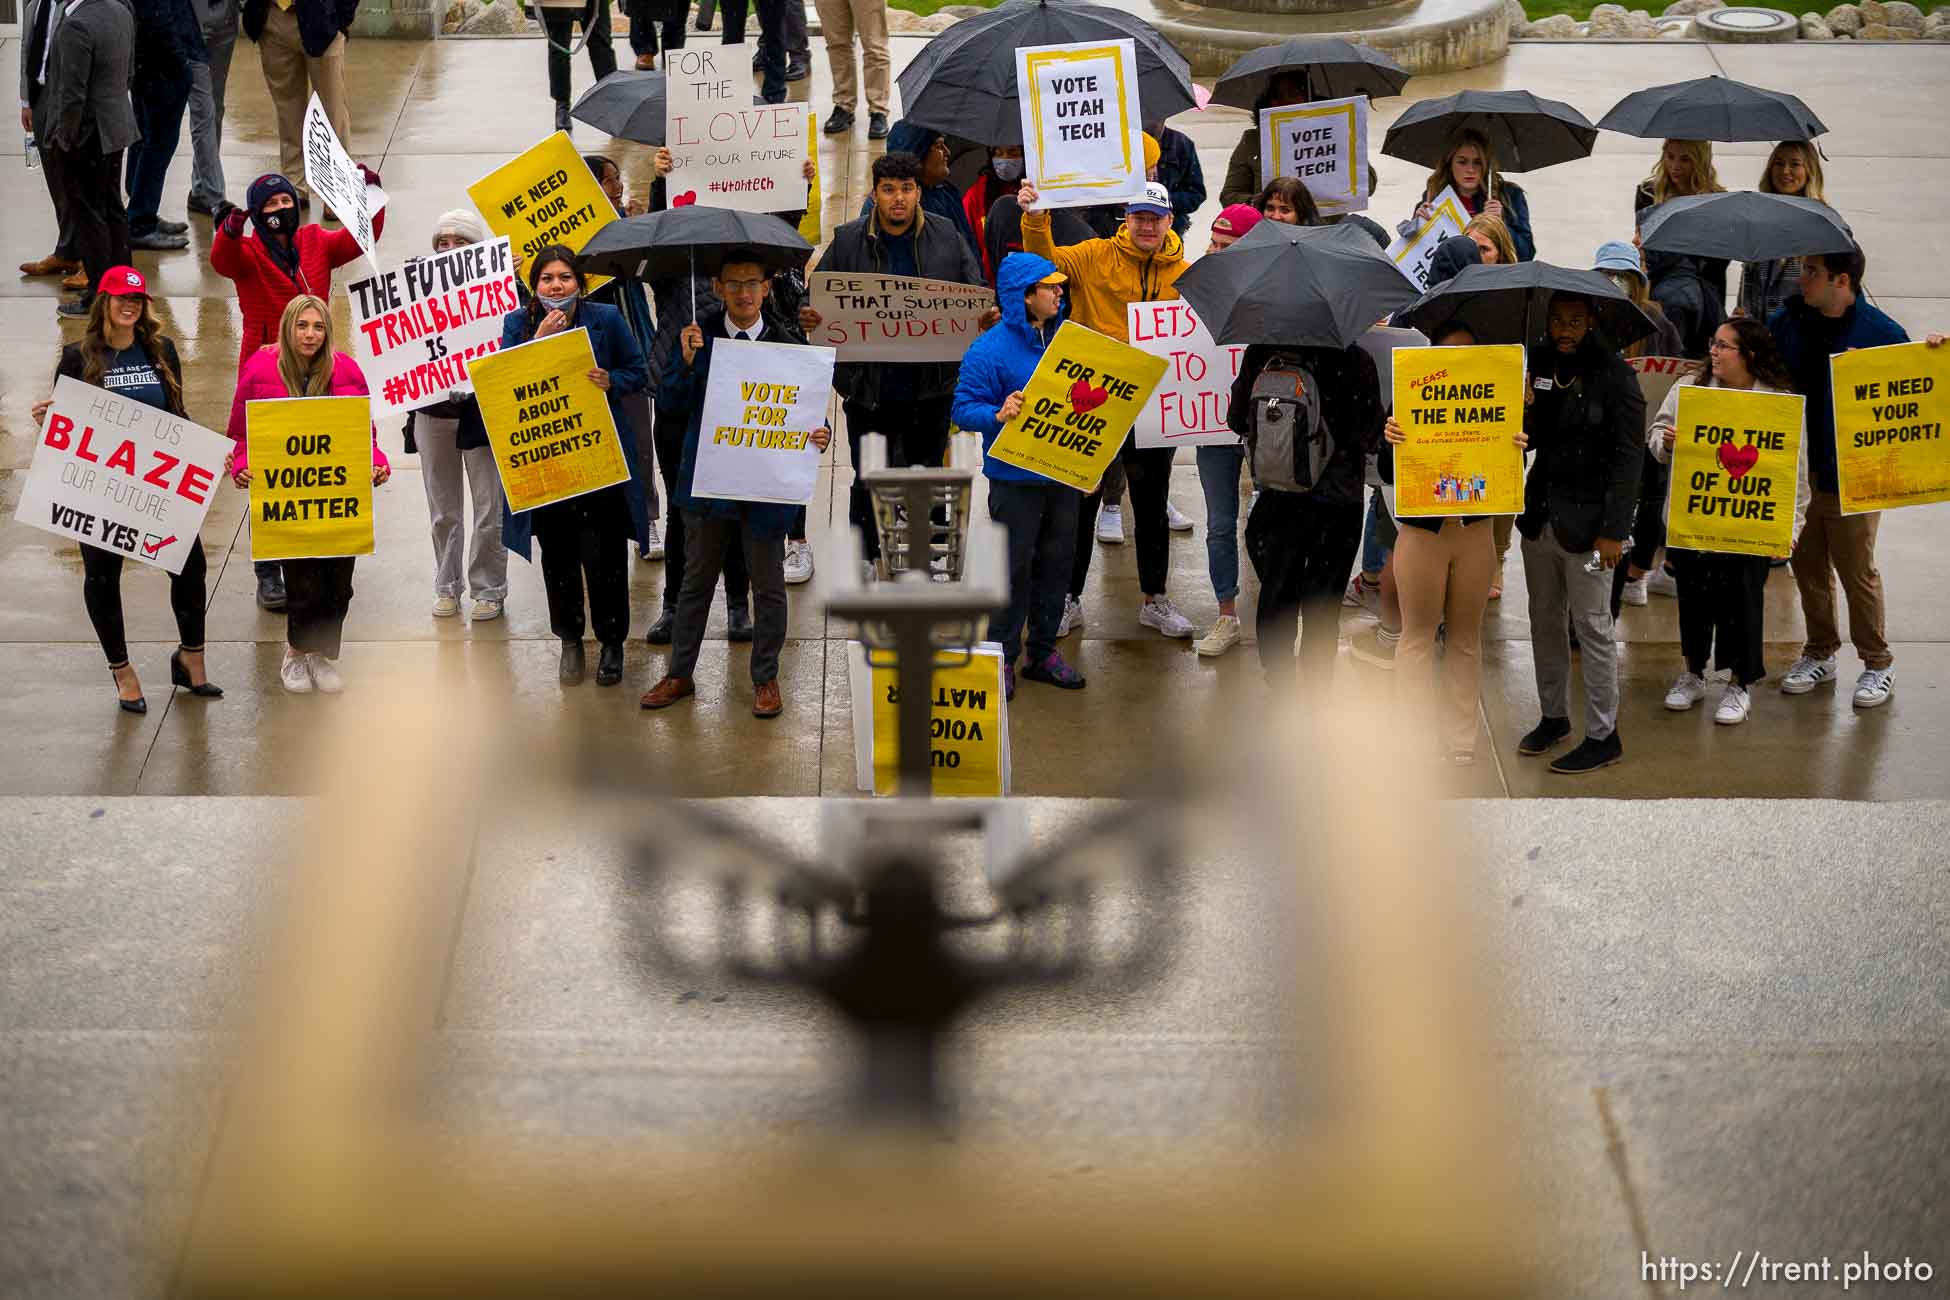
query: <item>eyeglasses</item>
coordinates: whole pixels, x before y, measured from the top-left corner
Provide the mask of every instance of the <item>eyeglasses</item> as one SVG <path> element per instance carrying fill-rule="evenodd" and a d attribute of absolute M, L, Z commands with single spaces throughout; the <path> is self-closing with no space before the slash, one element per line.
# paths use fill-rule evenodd
<path fill-rule="evenodd" d="M 728 294 L 735 294 L 742 295 L 759 293 L 765 286 L 768 281 L 760 280 L 735 280 L 722 282 L 723 290 Z"/>
<path fill-rule="evenodd" d="M 1736 352 L 1740 350 L 1738 344 L 1728 343 L 1716 338 L 1709 341 L 1708 347 L 1710 352 Z"/>

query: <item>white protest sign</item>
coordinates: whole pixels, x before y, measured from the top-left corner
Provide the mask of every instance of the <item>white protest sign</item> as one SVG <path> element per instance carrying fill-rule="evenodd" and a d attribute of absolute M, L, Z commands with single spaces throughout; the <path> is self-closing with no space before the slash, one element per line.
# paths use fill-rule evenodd
<path fill-rule="evenodd" d="M 499 348 L 503 316 L 520 306 L 513 273 L 510 240 L 503 237 L 420 258 L 348 286 L 355 334 L 362 340 L 375 420 L 440 402 L 453 390 L 472 392 L 465 363 Z"/>
<path fill-rule="evenodd" d="M 1436 249 L 1445 239 L 1463 235 L 1468 216 L 1452 186 L 1445 187 L 1430 204 L 1431 215 L 1428 221 L 1411 234 L 1398 237 L 1385 251 L 1418 292 L 1428 290 L 1429 268 Z"/>
<path fill-rule="evenodd" d="M 1143 195 L 1146 184 L 1134 42 L 1123 40 L 1021 48 L 1016 51 L 1018 90 L 1025 155 L 1025 176 L 1034 183 L 1040 209 L 1107 204 Z"/>
<path fill-rule="evenodd" d="M 666 183 L 671 208 L 692 204 L 754 212 L 787 212 L 806 208 L 808 188 L 804 175 L 810 140 L 804 103 L 753 105 L 751 87 L 752 45 L 703 44 L 665 50 L 666 142 L 673 164 Z"/>
<path fill-rule="evenodd" d="M 693 493 L 700 497 L 781 504 L 809 504 L 813 498 L 821 453 L 810 441 L 811 432 L 825 424 L 835 358 L 832 348 L 715 338 L 693 475 Z"/>
<path fill-rule="evenodd" d="M 235 444 L 231 439 L 145 404 L 62 375 L 58 381 L 23 484 L 15 515 L 18 522 L 177 573 L 182 571 Z"/>
<path fill-rule="evenodd" d="M 1132 426 L 1137 448 L 1237 444 L 1240 440 L 1227 424 L 1231 393 L 1245 345 L 1218 345 L 1188 303 L 1181 301 L 1134 302 L 1127 305 L 1128 338 L 1133 347 L 1168 360 L 1166 373 Z"/>
<path fill-rule="evenodd" d="M 373 214 L 378 210 L 360 168 L 349 157 L 334 131 L 318 95 L 313 92 L 306 110 L 302 132 L 307 186 L 351 233 L 376 269 L 379 264 L 376 255 L 376 235 L 373 228 Z"/>
<path fill-rule="evenodd" d="M 1367 209 L 1369 194 L 1367 147 L 1369 101 L 1365 95 L 1260 110 L 1261 184 L 1279 176 L 1295 177 L 1305 184 L 1325 217 Z"/>
<path fill-rule="evenodd" d="M 811 342 L 836 348 L 840 362 L 899 362 L 912 363 L 958 361 L 982 331 L 981 317 L 995 305 L 993 291 L 981 286 L 871 273 L 816 272 L 809 277 L 810 304 L 822 320 L 812 332 Z"/>

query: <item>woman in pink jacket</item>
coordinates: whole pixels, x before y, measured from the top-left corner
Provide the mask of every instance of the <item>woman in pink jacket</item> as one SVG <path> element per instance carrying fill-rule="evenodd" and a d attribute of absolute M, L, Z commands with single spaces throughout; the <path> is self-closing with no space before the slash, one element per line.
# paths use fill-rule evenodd
<path fill-rule="evenodd" d="M 370 394 L 357 362 L 332 348 L 330 319 L 325 301 L 313 295 L 293 297 L 282 313 L 276 346 L 265 346 L 248 358 L 242 367 L 227 432 L 236 443 L 228 468 L 235 484 L 249 488 L 247 405 L 254 400 Z M 337 668 L 344 622 L 352 595 L 353 557 L 282 561 L 287 592 L 288 643 L 280 670 L 282 685 L 293 693 L 342 691 L 343 683 Z M 375 429 L 372 443 L 373 483 L 377 487 L 390 477 L 390 465 L 377 443 Z"/>

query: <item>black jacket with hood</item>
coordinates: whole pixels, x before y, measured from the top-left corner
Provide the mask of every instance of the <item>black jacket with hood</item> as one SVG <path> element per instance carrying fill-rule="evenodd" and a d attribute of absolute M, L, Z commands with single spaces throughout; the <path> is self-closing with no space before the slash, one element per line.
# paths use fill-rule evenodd
<path fill-rule="evenodd" d="M 1244 351 L 1231 393 L 1228 426 L 1244 438 L 1249 428 L 1252 387 L 1271 356 L 1279 352 L 1294 356 L 1313 373 L 1319 389 L 1322 421 L 1335 440 L 1335 451 L 1314 488 L 1306 496 L 1359 510 L 1365 495 L 1365 457 L 1381 450 L 1385 413 L 1380 394 L 1378 373 L 1371 357 L 1356 344 L 1343 349 L 1252 344 Z"/>
<path fill-rule="evenodd" d="M 980 286 L 987 283 L 973 249 L 956 226 L 916 208 L 913 236 L 916 273 L 920 278 Z M 872 213 L 837 227 L 831 242 L 814 269 L 821 271 L 887 274 L 893 271 L 887 262 L 876 215 Z M 869 406 L 879 405 L 883 372 L 889 362 L 841 363 L 835 366 L 834 386 L 843 398 Z M 959 368 L 957 362 L 914 363 L 913 396 L 918 399 L 941 398 L 954 392 Z"/>

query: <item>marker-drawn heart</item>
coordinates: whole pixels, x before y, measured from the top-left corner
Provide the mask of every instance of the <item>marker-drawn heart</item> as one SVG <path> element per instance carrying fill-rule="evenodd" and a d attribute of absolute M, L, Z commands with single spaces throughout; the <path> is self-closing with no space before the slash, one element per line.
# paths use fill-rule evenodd
<path fill-rule="evenodd" d="M 1084 414 L 1103 404 L 1108 398 L 1107 388 L 1102 386 L 1092 387 L 1084 379 L 1079 379 L 1073 383 L 1069 393 L 1071 404 L 1077 413 Z"/>
<path fill-rule="evenodd" d="M 1720 463 L 1727 472 L 1730 479 L 1737 480 L 1752 468 L 1759 458 L 1759 448 L 1751 445 L 1737 448 L 1730 443 L 1721 443 L 1718 447 L 1717 455 Z"/>
<path fill-rule="evenodd" d="M 695 204 L 697 200 L 696 192 L 692 190 L 678 195 L 670 200 L 669 206 L 673 208 Z"/>

